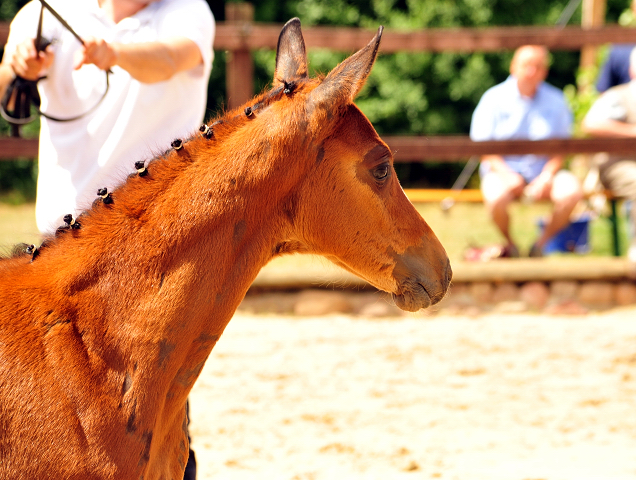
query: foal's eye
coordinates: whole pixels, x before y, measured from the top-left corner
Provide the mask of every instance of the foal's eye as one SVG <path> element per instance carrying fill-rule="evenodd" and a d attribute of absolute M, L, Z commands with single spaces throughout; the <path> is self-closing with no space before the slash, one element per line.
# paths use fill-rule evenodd
<path fill-rule="evenodd" d="M 372 175 L 373 175 L 375 179 L 380 181 L 385 179 L 388 177 L 389 173 L 389 165 L 387 164 L 383 164 L 376 166 L 372 171 Z"/>

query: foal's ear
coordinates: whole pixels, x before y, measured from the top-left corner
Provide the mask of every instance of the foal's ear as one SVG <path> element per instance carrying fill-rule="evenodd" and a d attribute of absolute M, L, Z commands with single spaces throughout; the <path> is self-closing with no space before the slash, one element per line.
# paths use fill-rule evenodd
<path fill-rule="evenodd" d="M 301 30 L 300 20 L 294 17 L 285 24 L 279 35 L 276 58 L 276 65 L 274 77 L 274 86 L 282 85 L 285 82 L 289 83 L 307 77 L 308 72 L 305 45 Z"/>
<path fill-rule="evenodd" d="M 310 93 L 311 100 L 316 105 L 330 105 L 338 107 L 350 102 L 352 102 L 364 85 L 374 63 L 376 58 L 383 30 L 383 26 L 380 26 L 374 38 L 363 48 L 345 60 L 333 69 L 327 76 L 321 84 Z"/>

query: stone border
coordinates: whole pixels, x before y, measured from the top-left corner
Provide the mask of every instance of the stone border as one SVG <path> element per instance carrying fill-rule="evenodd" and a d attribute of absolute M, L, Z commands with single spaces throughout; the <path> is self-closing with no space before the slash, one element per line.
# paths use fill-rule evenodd
<path fill-rule="evenodd" d="M 414 315 L 428 316 L 445 314 L 473 316 L 488 312 L 511 313 L 539 313 L 551 315 L 583 315 L 590 312 L 632 305 L 636 305 L 636 283 L 629 280 L 615 281 L 584 281 L 559 280 L 550 282 L 534 281 L 520 283 L 510 282 L 486 282 L 454 283 L 445 299 L 437 305 Z M 310 316 L 337 314 L 350 314 L 373 318 L 384 317 L 401 317 L 409 314 L 396 307 L 389 294 L 368 289 L 359 290 L 307 288 L 292 290 L 251 290 L 238 310 L 250 313 Z"/>

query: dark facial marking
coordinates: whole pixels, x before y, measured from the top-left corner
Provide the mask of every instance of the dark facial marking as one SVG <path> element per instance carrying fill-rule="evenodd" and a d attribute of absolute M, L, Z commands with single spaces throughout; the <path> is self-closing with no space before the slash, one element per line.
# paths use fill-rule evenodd
<path fill-rule="evenodd" d="M 200 343 L 198 350 L 199 351 L 207 350 L 209 348 L 213 348 L 218 341 L 220 337 L 219 335 L 210 335 L 203 333 L 194 341 Z"/>
<path fill-rule="evenodd" d="M 390 158 L 390 152 L 384 145 L 378 144 L 366 153 L 364 157 L 364 161 L 371 161 L 378 160 L 384 157 Z"/>
<path fill-rule="evenodd" d="M 182 373 L 177 376 L 176 381 L 184 387 L 189 389 L 194 383 L 194 382 L 199 375 L 205 363 L 205 360 L 198 364 L 192 369 Z"/>
<path fill-rule="evenodd" d="M 322 161 L 324 157 L 325 152 L 323 146 L 320 146 L 316 159 L 316 164 L 320 164 Z"/>
<path fill-rule="evenodd" d="M 245 233 L 246 229 L 246 224 L 244 220 L 239 220 L 235 225 L 233 234 L 234 242 L 236 243 L 240 243 Z"/>
<path fill-rule="evenodd" d="M 72 322 L 68 319 L 64 318 L 60 318 L 56 316 L 57 317 L 51 318 L 53 319 L 47 318 L 44 322 L 44 326 L 46 330 L 46 333 L 49 333 L 52 328 L 58 325 L 67 325 L 71 323 Z M 47 316 L 47 317 L 51 317 L 53 314 L 53 312 L 50 312 Z"/>
<path fill-rule="evenodd" d="M 136 416 L 136 407 L 137 401 L 135 398 L 133 403 L 132 410 L 132 411 L 128 418 L 127 422 L 126 431 L 127 433 L 131 433 L 136 432 L 137 428 L 135 424 Z"/>
<path fill-rule="evenodd" d="M 125 395 L 130 389 L 132 385 L 132 379 L 129 373 L 127 372 L 126 371 L 122 388 L 122 395 Z"/>
<path fill-rule="evenodd" d="M 159 366 L 160 368 L 164 366 L 164 364 L 176 347 L 174 344 L 168 343 L 167 339 L 162 339 L 159 344 Z"/>
<path fill-rule="evenodd" d="M 138 466 L 141 466 L 145 464 L 149 461 L 150 456 L 149 456 L 151 445 L 153 435 L 153 431 L 145 431 L 142 436 L 141 439 L 144 444 L 144 448 L 141 455 Z"/>

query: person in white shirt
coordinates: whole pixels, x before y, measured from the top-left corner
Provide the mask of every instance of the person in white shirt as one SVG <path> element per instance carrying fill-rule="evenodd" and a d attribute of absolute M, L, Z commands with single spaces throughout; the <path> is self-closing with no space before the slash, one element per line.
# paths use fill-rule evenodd
<path fill-rule="evenodd" d="M 61 223 L 65 214 L 77 215 L 90 206 L 100 188 L 113 189 L 133 171 L 135 162 L 147 160 L 166 149 L 174 138 L 189 136 L 204 119 L 208 82 L 213 58 L 214 18 L 206 2 L 201 0 L 49 0 L 50 4 L 84 41 L 84 45 L 46 9 L 43 16 L 42 35 L 54 43 L 37 53 L 34 43 L 41 6 L 39 1 L 33 1 L 23 7 L 13 20 L 0 69 L 0 97 L 16 74 L 30 81 L 46 76 L 38 84 L 42 112 L 54 117 L 66 118 L 80 116 L 76 121 L 60 122 L 41 117 L 36 215 L 37 226 L 42 233 L 52 233 Z M 106 70 L 111 70 L 106 96 Z"/>

